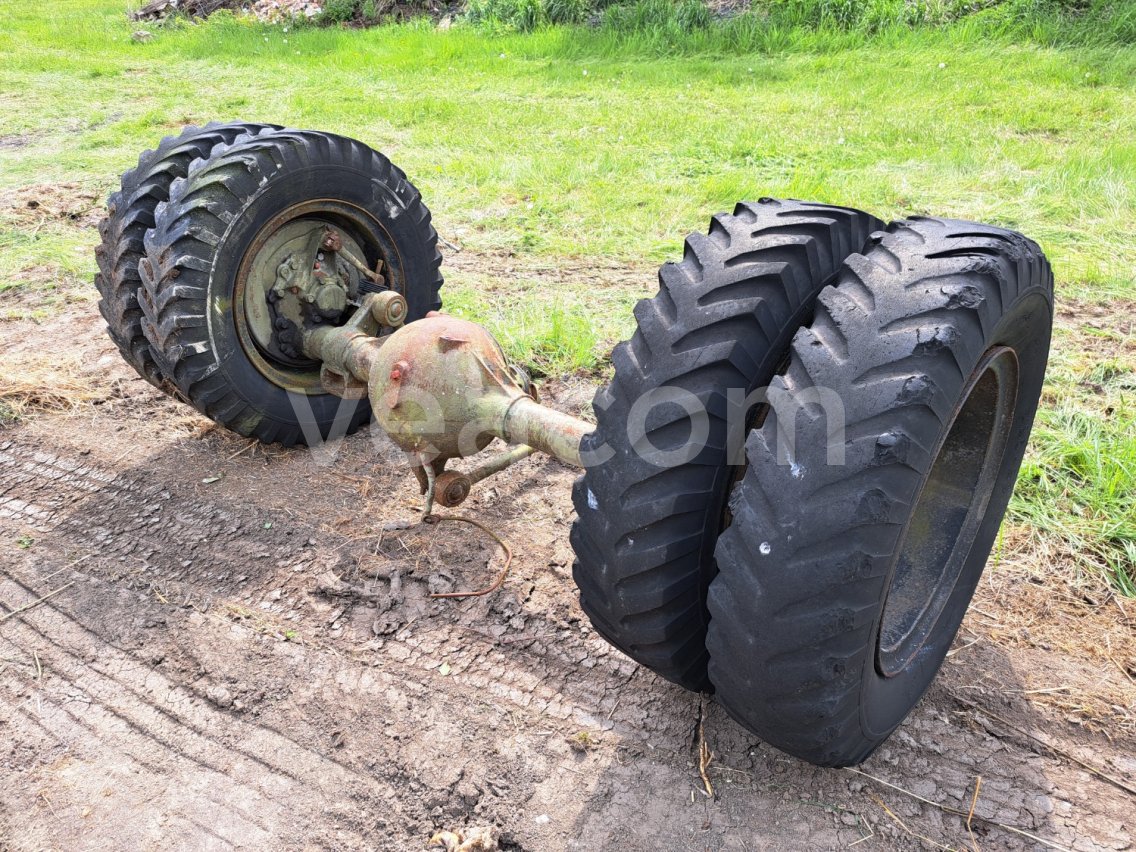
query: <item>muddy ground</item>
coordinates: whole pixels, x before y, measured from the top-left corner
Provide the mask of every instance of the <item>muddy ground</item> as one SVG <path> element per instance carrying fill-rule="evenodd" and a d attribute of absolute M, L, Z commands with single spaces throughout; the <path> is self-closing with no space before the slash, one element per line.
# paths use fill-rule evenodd
<path fill-rule="evenodd" d="M 502 563 L 495 543 L 477 528 L 454 523 L 384 533 L 383 522 L 412 517 L 419 501 L 413 479 L 384 461 L 382 440 L 366 431 L 347 440 L 333 457 L 257 446 L 218 430 L 133 375 L 113 351 L 87 295 L 54 320 L 0 322 L 7 383 L 46 358 L 63 359 L 68 385 L 86 389 L 78 406 L 56 398 L 31 399 L 23 419 L 0 432 L 0 849 L 423 849 L 439 829 L 492 828 L 501 849 L 554 850 L 1033 848 L 1129 849 L 1136 834 L 1136 604 L 1067 584 L 1056 555 L 1013 535 L 981 590 L 941 676 L 907 722 L 859 771 L 818 770 L 774 751 L 730 720 L 712 701 L 665 683 L 612 649 L 593 633 L 578 608 L 570 574 L 571 470 L 547 459 L 529 458 L 483 488 L 460 510 L 494 529 L 515 551 L 511 576 L 500 593 L 464 601 L 430 600 L 429 593 L 484 585 Z M 588 381 L 552 383 L 553 403 L 570 410 L 585 409 L 592 393 Z M 711 752 L 709 798 L 697 768 L 699 722 Z"/>

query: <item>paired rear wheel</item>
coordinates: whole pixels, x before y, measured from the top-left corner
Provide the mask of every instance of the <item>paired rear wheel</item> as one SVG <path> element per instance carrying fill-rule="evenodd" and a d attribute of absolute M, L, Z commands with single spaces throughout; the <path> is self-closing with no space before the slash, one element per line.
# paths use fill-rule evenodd
<path fill-rule="evenodd" d="M 859 763 L 878 747 L 912 709 L 942 664 L 975 589 L 1009 499 L 1041 394 L 1052 321 L 1052 275 L 1038 246 L 1015 232 L 964 222 L 914 217 L 870 234 L 880 223 L 855 211 L 768 200 L 714 220 L 709 237 L 691 237 L 683 263 L 662 268 L 660 294 L 637 307 L 638 331 L 614 353 L 615 378 L 596 395 L 597 430 L 585 443 L 595 459 L 575 486 L 574 568 L 583 607 L 601 634 L 630 656 L 689 689 L 710 688 L 735 719 L 778 748 L 822 766 Z"/>
<path fill-rule="evenodd" d="M 743 399 L 772 381 L 799 326 L 812 316 L 819 291 L 832 282 L 846 257 L 865 248 L 870 234 L 884 225 L 869 214 L 844 208 L 767 198 L 713 218 L 708 234 L 687 238 L 683 261 L 662 266 L 657 296 L 636 305 L 637 332 L 613 351 L 614 380 L 595 397 L 596 431 L 585 439 L 583 450 L 609 459 L 588 468 L 573 490 L 577 518 L 570 536 L 577 555 L 573 570 L 582 606 L 598 631 L 624 652 L 664 677 L 691 689 L 707 689 L 706 592 L 715 575 L 714 546 L 724 522 L 726 500 L 740 470 L 745 432 L 760 410 Z"/>
<path fill-rule="evenodd" d="M 688 237 L 682 261 L 661 268 L 659 293 L 636 306 L 637 332 L 613 352 L 614 379 L 595 396 L 596 431 L 584 439 L 585 472 L 572 491 L 578 516 L 571 533 L 581 604 L 599 633 L 643 665 L 692 690 L 712 690 L 735 718 L 773 745 L 816 764 L 841 765 L 863 761 L 908 714 L 939 668 L 971 599 L 1009 498 L 1040 396 L 1052 321 L 1052 275 L 1038 246 L 1016 233 L 971 223 L 917 217 L 887 226 L 860 210 L 764 198 L 714 218 L 708 234 Z M 419 193 L 385 157 L 351 138 L 236 122 L 189 129 L 144 155 L 110 200 L 98 254 L 100 307 L 112 339 L 139 373 L 229 428 L 266 442 L 306 443 L 355 429 L 370 416 L 365 401 L 344 400 L 323 391 L 318 367 L 295 342 L 313 325 L 347 323 L 367 290 L 394 289 L 407 298 L 410 321 L 440 307 L 438 239 Z"/>
<path fill-rule="evenodd" d="M 394 289 L 407 299 L 409 321 L 441 307 L 438 240 L 419 192 L 387 158 L 359 142 L 332 134 L 242 123 L 190 128 L 143 155 L 137 168 L 123 176 L 122 189 L 111 197 L 98 251 L 100 306 L 110 335 L 131 365 L 150 382 L 171 390 L 222 426 L 268 443 L 303 444 L 353 432 L 370 418 L 367 400 L 346 400 L 325 391 L 320 382 L 320 364 L 302 354 L 295 343 L 306 326 L 347 323 L 367 291 Z M 325 250 L 319 240 L 333 232 L 336 250 Z"/>

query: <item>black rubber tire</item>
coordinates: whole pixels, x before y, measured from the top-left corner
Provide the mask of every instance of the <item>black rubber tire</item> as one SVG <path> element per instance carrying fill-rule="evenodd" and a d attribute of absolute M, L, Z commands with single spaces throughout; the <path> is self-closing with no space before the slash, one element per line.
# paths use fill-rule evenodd
<path fill-rule="evenodd" d="M 748 470 L 730 500 L 734 521 L 719 539 L 716 552 L 719 574 L 710 586 L 709 674 L 721 703 L 731 715 L 771 745 L 817 765 L 855 765 L 870 755 L 905 718 L 936 675 L 964 616 L 1004 515 L 1038 405 L 1049 351 L 1054 280 L 1039 246 L 1014 232 L 967 222 L 917 218 L 891 225 L 868 253 L 848 259 L 836 285 L 820 294 L 815 321 L 794 338 L 789 366 L 772 387 L 797 396 L 811 388 L 834 389 L 845 405 L 844 464 L 828 464 L 829 423 L 814 407 L 787 419 L 774 408 L 747 441 Z M 942 596 L 915 597 L 930 626 L 904 664 L 884 677 L 879 634 L 884 607 L 919 499 L 951 425 L 986 354 L 1011 347 L 1018 362 L 1017 382 L 1002 382 L 1017 407 L 1005 422 L 1004 447 L 999 460 L 994 437 L 964 445 L 985 448 L 992 488 L 972 488 L 990 499 L 965 510 L 975 536 L 959 538 L 958 559 L 924 559 L 924 566 L 956 566 L 958 572 L 943 570 Z M 796 435 L 790 464 L 777 463 L 777 430 Z M 952 529 L 958 515 L 952 507 L 921 529 Z"/>
<path fill-rule="evenodd" d="M 108 215 L 98 224 L 101 241 L 95 252 L 98 268 L 94 282 L 100 296 L 99 309 L 107 325 L 107 332 L 126 360 L 144 379 L 163 388 L 163 374 L 151 354 L 149 341 L 144 336 L 141 325 L 142 311 L 136 298 L 140 282 L 137 263 L 145 255 L 144 233 L 155 224 L 154 215 L 157 204 L 168 200 L 171 182 L 187 173 L 190 162 L 208 154 L 217 144 L 229 144 L 239 137 L 279 128 L 275 125 L 232 122 L 207 124 L 203 127 L 186 127 L 180 134 L 163 138 L 156 149 L 142 153 L 138 166 L 122 175 L 120 189 L 108 198 Z"/>
<path fill-rule="evenodd" d="M 371 417 L 367 400 L 346 400 L 318 391 L 307 396 L 311 411 L 301 420 L 285 388 L 264 376 L 243 350 L 236 327 L 234 293 L 238 268 L 249 245 L 264 224 L 292 205 L 318 199 L 333 199 L 364 211 L 388 236 L 393 248 L 384 270 L 390 286 L 408 299 L 407 322 L 440 308 L 441 257 L 430 215 L 417 190 L 389 160 L 363 143 L 329 133 L 287 129 L 217 147 L 189 167 L 186 177 L 172 182 L 169 201 L 156 207 L 155 227 L 145 235 L 147 258 L 140 263 L 142 327 L 159 367 L 193 406 L 220 425 L 265 443 L 309 443 L 303 428 L 317 428 L 321 437 L 353 432 Z"/>
<path fill-rule="evenodd" d="M 619 649 L 663 677 L 692 690 L 708 689 L 705 644 L 707 587 L 715 572 L 713 553 L 731 483 L 739 470 L 747 418 L 733 411 L 734 445 L 727 437 L 727 388 L 753 390 L 767 385 L 785 356 L 795 330 L 811 316 L 818 291 L 831 281 L 847 256 L 864 248 L 870 233 L 883 225 L 874 217 L 856 210 L 811 203 L 762 199 L 713 218 L 708 235 L 694 234 L 686 239 L 683 261 L 661 267 L 659 294 L 636 305 L 637 332 L 613 351 L 614 379 L 594 397 L 597 430 L 583 441 L 585 453 L 607 446 L 614 453 L 608 461 L 588 466 L 572 491 L 577 517 L 570 534 L 576 557 L 573 570 L 583 608 L 598 632 Z M 699 398 L 709 414 L 709 433 L 703 449 L 687 463 L 662 467 L 636 450 L 627 427 L 632 407 L 643 395 L 664 388 L 679 388 Z M 683 411 L 660 406 L 653 410 L 647 435 L 657 446 L 684 443 L 692 425 Z"/>

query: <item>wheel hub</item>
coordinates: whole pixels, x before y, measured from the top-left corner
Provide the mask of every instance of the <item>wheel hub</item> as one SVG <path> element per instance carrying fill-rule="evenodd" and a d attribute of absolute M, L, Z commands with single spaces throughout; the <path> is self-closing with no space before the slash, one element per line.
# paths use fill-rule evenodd
<path fill-rule="evenodd" d="M 344 257 L 349 251 L 356 257 L 364 253 L 358 244 L 325 221 L 305 217 L 285 224 L 268 237 L 256 253 L 244 290 L 244 307 L 250 332 L 258 347 L 267 355 L 283 363 L 297 366 L 311 363 L 302 353 L 302 332 L 321 324 L 340 325 L 350 304 L 358 298 L 360 273 Z"/>
<path fill-rule="evenodd" d="M 319 327 L 340 327 L 354 314 L 364 294 L 390 289 L 383 274 L 385 252 L 354 208 L 331 200 L 318 200 L 291 207 L 266 222 L 247 249 L 234 287 L 234 310 L 246 352 L 261 373 L 278 384 L 299 390 L 319 388 L 319 363 L 303 353 L 304 335 Z"/>

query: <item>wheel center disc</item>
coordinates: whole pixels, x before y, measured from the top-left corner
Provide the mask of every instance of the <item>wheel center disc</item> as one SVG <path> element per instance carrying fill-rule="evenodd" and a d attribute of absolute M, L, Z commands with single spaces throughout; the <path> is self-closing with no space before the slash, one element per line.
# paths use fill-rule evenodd
<path fill-rule="evenodd" d="M 319 363 L 303 354 L 303 333 L 319 325 L 342 326 L 354 311 L 363 292 L 387 288 L 387 284 L 376 284 L 371 269 L 388 269 L 386 235 L 367 211 L 332 199 L 317 199 L 289 207 L 263 224 L 245 251 L 234 286 L 233 313 L 243 349 L 258 371 L 278 385 L 300 392 L 320 391 Z"/>
<path fill-rule="evenodd" d="M 324 252 L 310 250 L 313 239 L 318 240 L 331 225 L 319 219 L 301 218 L 287 223 L 274 232 L 257 252 L 253 260 L 244 292 L 244 307 L 251 335 L 265 353 L 280 359 L 277 322 L 285 318 L 299 326 L 305 323 L 305 314 L 298 284 L 312 265 L 309 254 L 313 255 L 316 264 L 324 264 Z M 337 257 L 333 268 L 320 273 L 335 275 L 346 282 L 345 292 L 357 289 L 358 273 Z M 341 237 L 344 247 L 358 255 L 363 252 L 351 237 Z M 330 324 L 336 325 L 335 317 L 329 316 Z M 284 359 L 296 356 L 284 354 Z"/>
<path fill-rule="evenodd" d="M 1019 371 L 1016 353 L 1007 346 L 990 348 L 972 373 L 920 493 L 906 529 L 882 613 L 877 651 L 877 666 L 882 676 L 891 677 L 903 672 L 922 649 L 954 589 L 990 499 L 1014 417 Z"/>

